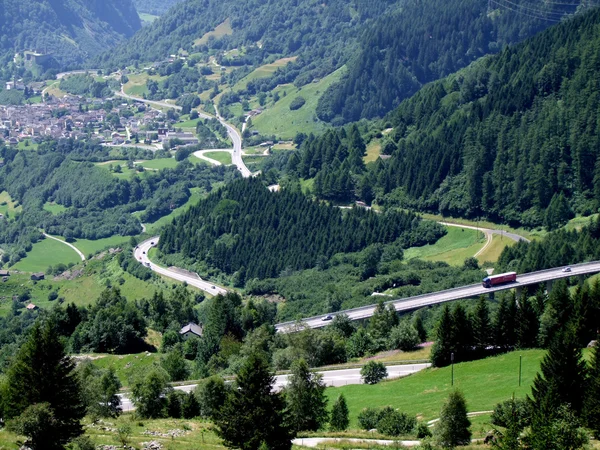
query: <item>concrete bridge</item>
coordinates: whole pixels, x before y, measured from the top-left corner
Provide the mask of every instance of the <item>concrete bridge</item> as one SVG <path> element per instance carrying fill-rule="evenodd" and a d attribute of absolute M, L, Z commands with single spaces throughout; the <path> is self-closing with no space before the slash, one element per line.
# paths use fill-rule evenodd
<path fill-rule="evenodd" d="M 398 312 L 409 311 L 446 302 L 485 295 L 493 296 L 494 293 L 515 288 L 519 296 L 523 287 L 545 283 L 548 291 L 551 291 L 552 283 L 556 280 L 576 276 L 582 277 L 600 272 L 600 260 L 587 263 L 572 265 L 569 272 L 563 272 L 565 266 L 529 273 L 517 275 L 517 281 L 490 288 L 484 288 L 481 283 L 417 296 L 389 301 L 385 304 L 392 304 Z M 337 312 L 332 314 L 346 314 L 352 320 L 359 320 L 369 318 L 374 314 L 376 304 Z M 331 320 L 322 320 L 328 315 L 321 315 L 302 319 L 303 324 L 311 328 L 319 328 L 330 324 Z M 292 332 L 297 321 L 282 322 L 276 325 L 277 332 Z"/>

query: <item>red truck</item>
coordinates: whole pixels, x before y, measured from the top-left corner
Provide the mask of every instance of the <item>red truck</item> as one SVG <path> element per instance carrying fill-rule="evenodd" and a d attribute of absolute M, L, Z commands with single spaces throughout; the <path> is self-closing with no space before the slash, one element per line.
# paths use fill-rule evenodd
<path fill-rule="evenodd" d="M 488 288 L 496 286 L 502 284 L 510 282 L 515 282 L 517 278 L 516 272 L 510 272 L 508 273 L 500 274 L 487 277 L 482 280 L 483 287 Z"/>

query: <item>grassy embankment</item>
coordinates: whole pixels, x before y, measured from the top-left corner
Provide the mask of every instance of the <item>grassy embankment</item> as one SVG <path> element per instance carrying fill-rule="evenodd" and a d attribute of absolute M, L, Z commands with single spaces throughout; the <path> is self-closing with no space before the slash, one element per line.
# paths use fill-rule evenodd
<path fill-rule="evenodd" d="M 508 399 L 514 394 L 518 399 L 530 394 L 532 383 L 545 352 L 544 350 L 523 350 L 472 362 L 455 364 L 454 369 L 454 388 L 451 384 L 451 368 L 432 368 L 398 380 L 386 381 L 376 385 L 353 385 L 335 388 L 327 388 L 326 392 L 331 404 L 341 392 L 346 397 L 350 413 L 350 428 L 358 428 L 357 416 L 364 407 L 376 407 L 391 406 L 407 413 L 415 415 L 424 420 L 431 420 L 438 417 L 441 406 L 453 388 L 462 390 L 465 395 L 470 412 L 492 410 L 497 403 Z M 519 357 L 522 356 L 522 364 L 521 387 L 518 383 Z"/>
<path fill-rule="evenodd" d="M 297 56 L 293 57 L 282 58 L 277 60 L 272 63 L 261 66 L 256 69 L 236 83 L 232 88 L 233 91 L 238 91 L 246 89 L 249 82 L 257 79 L 270 77 L 274 74 L 276 70 L 286 65 L 291 62 L 294 62 L 297 58 Z"/>
<path fill-rule="evenodd" d="M 440 239 L 434 244 L 410 248 L 404 252 L 404 256 L 405 260 L 416 259 L 421 259 L 429 261 L 442 261 L 452 265 L 462 265 L 465 259 L 473 256 L 482 248 L 486 241 L 483 234 L 475 230 L 452 227 L 448 227 L 446 235 Z"/>
<path fill-rule="evenodd" d="M 226 35 L 233 35 L 233 30 L 231 26 L 231 22 L 228 17 L 224 22 L 220 24 L 213 30 L 206 33 L 200 38 L 195 40 L 194 43 L 195 46 L 200 46 L 206 44 L 211 36 L 217 39 L 221 38 Z"/>
<path fill-rule="evenodd" d="M 343 67 L 322 79 L 304 86 L 299 89 L 290 84 L 279 86 L 271 92 L 277 92 L 280 97 L 278 101 L 252 120 L 254 128 L 264 135 L 274 135 L 284 140 L 291 140 L 298 132 L 311 133 L 319 133 L 328 126 L 316 117 L 316 109 L 319 98 L 326 91 L 329 86 L 339 80 L 345 71 L 345 65 Z M 306 102 L 302 107 L 294 111 L 290 110 L 289 106 L 296 97 L 303 97 Z"/>
<path fill-rule="evenodd" d="M 220 152 L 216 151 L 218 152 L 208 152 L 203 155 L 206 156 L 206 157 L 217 161 L 224 165 L 231 165 L 232 163 L 232 157 L 231 153 L 227 152 Z"/>

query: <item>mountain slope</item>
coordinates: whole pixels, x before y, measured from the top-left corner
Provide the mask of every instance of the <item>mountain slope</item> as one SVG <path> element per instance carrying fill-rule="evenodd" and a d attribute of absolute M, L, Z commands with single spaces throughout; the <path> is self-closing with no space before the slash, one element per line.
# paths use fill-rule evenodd
<path fill-rule="evenodd" d="M 595 211 L 600 205 L 600 87 L 597 75 L 600 68 L 600 8 L 549 29 L 524 43 L 507 49 L 495 57 L 485 58 L 462 72 L 428 86 L 398 108 L 390 117 L 395 129 L 397 147 L 390 161 L 374 165 L 371 176 L 381 194 L 397 189 L 386 199 L 448 214 L 476 217 L 482 215 L 532 226 L 544 224 L 553 229 L 571 215 L 570 208 L 583 214 Z"/>
<path fill-rule="evenodd" d="M 194 42 L 229 18 L 234 33 L 222 39 L 217 43 L 207 43 L 210 48 L 217 50 L 245 47 L 246 57 L 255 57 L 259 63 L 270 54 L 295 55 L 310 48 L 314 57 L 322 62 L 328 59 L 336 59 L 318 72 L 325 75 L 341 65 L 337 60 L 347 50 L 340 38 L 350 44 L 355 41 L 356 28 L 365 22 L 384 13 L 394 2 L 390 0 L 358 0 L 351 4 L 343 0 L 334 0 L 325 3 L 318 0 L 251 0 L 244 2 L 229 0 L 188 0 L 176 5 L 157 21 L 139 32 L 135 37 L 116 51 L 104 54 L 101 60 L 102 64 L 117 65 L 135 60 L 146 62 L 160 60 L 182 48 L 189 51 L 199 51 Z M 311 65 L 309 60 L 304 64 Z"/>
<path fill-rule="evenodd" d="M 0 0 L 0 53 L 4 62 L 12 59 L 14 53 L 26 50 L 33 50 L 44 53 L 51 53 L 60 65 L 69 65 L 80 63 L 87 58 L 103 51 L 135 33 L 141 26 L 138 16 L 130 0 Z"/>
<path fill-rule="evenodd" d="M 503 7 L 497 2 L 490 3 L 477 0 L 432 0 L 425 2 L 418 0 L 409 0 L 399 12 L 383 17 L 367 30 L 360 39 L 360 51 L 348 65 L 349 69 L 345 78 L 339 83 L 331 87 L 321 99 L 318 112 L 320 119 L 339 124 L 367 118 L 382 117 L 411 95 L 424 84 L 455 72 L 483 55 L 499 52 L 506 44 L 516 43 L 544 29 L 562 17 L 580 11 L 584 2 L 575 0 L 570 3 L 516 0 L 516 4 L 539 11 L 539 16 L 518 13 Z"/>

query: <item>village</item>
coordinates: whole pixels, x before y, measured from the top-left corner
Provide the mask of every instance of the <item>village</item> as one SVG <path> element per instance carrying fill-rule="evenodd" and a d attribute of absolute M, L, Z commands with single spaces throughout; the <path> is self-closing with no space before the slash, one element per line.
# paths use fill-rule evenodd
<path fill-rule="evenodd" d="M 59 98 L 44 94 L 42 103 L 10 106 L 0 105 L 0 142 L 13 146 L 26 146 L 39 143 L 45 139 L 97 139 L 104 145 L 115 146 L 122 145 L 137 146 L 152 150 L 157 150 L 175 140 L 178 144 L 197 144 L 198 140 L 193 133 L 177 131 L 172 128 L 175 119 L 162 112 L 144 105 L 119 98 L 91 99 L 80 96 L 69 95 Z"/>

